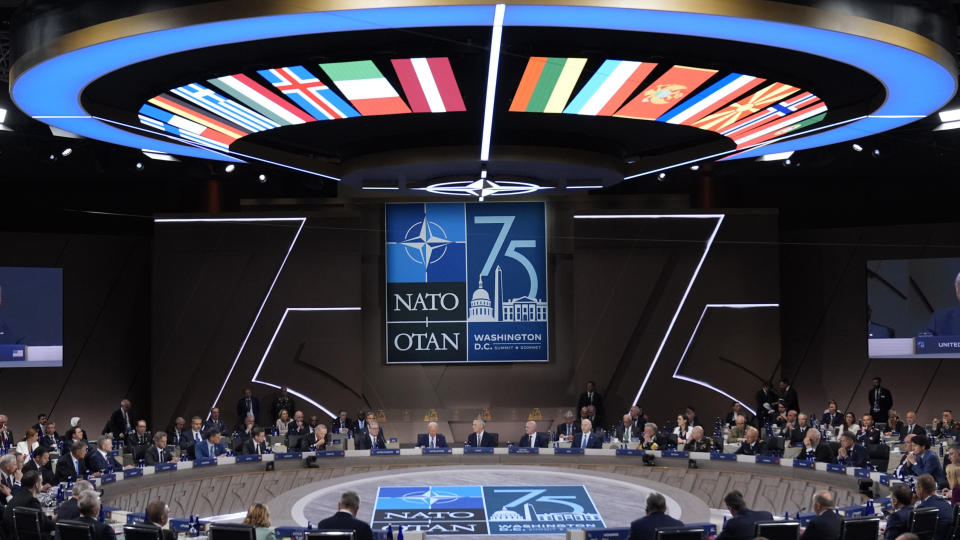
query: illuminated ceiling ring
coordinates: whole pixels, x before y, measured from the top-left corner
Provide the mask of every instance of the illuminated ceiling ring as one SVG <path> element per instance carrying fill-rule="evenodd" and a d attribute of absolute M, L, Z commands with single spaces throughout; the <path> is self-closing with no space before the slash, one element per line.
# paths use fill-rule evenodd
<path fill-rule="evenodd" d="M 219 160 L 241 161 L 243 155 L 160 140 L 124 130 L 91 115 L 81 104 L 81 93 L 91 83 L 116 70 L 167 55 L 233 43 L 322 33 L 399 28 L 493 25 L 496 5 L 455 4 L 426 0 L 402 2 L 405 7 L 378 8 L 376 0 L 358 0 L 348 3 L 309 1 L 294 2 L 224 2 L 179 8 L 123 18 L 73 32 L 21 56 L 11 69 L 11 96 L 25 113 L 48 124 L 87 137 L 136 148 L 146 148 L 173 154 Z M 535 5 L 506 5 L 503 22 L 504 27 L 571 27 L 674 34 L 743 42 L 795 50 L 848 64 L 875 77 L 886 89 L 886 100 L 871 114 L 833 128 L 748 150 L 737 157 L 798 150 L 836 143 L 893 129 L 935 112 L 951 99 L 956 89 L 956 68 L 948 51 L 928 39 L 907 30 L 869 19 L 807 7 L 748 0 L 727 5 L 699 0 L 636 0 L 629 9 L 614 0 L 561 0 Z M 217 20 L 223 13 L 237 14 L 237 19 Z"/>

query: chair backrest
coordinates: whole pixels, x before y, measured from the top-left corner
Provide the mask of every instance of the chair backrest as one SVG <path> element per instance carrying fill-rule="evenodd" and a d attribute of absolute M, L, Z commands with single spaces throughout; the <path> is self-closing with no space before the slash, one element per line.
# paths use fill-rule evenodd
<path fill-rule="evenodd" d="M 956 540 L 960 539 L 960 504 L 953 506 L 953 517 L 950 534 L 949 536 L 950 540 Z"/>
<path fill-rule="evenodd" d="M 16 507 L 13 510 L 15 537 L 21 540 L 41 540 L 42 536 L 40 529 L 40 511 L 34 508 Z"/>
<path fill-rule="evenodd" d="M 841 531 L 840 540 L 876 540 L 879 534 L 880 518 L 875 516 L 868 516 L 864 517 L 856 517 L 846 518 L 841 521 Z"/>
<path fill-rule="evenodd" d="M 492 446 L 496 448 L 499 444 L 499 433 L 487 432 L 491 437 L 492 439 Z"/>
<path fill-rule="evenodd" d="M 940 511 L 936 508 L 915 508 L 910 511 L 908 519 L 909 528 L 908 531 L 914 533 L 922 540 L 928 540 L 932 538 L 935 532 Z"/>
<path fill-rule="evenodd" d="M 125 540 L 162 540 L 162 529 L 156 526 L 147 524 L 138 523 L 123 526 L 123 531 Z"/>
<path fill-rule="evenodd" d="M 207 528 L 208 536 L 210 540 L 255 540 L 256 536 L 254 526 L 243 524 L 212 523 Z"/>
<path fill-rule="evenodd" d="M 324 540 L 328 539 L 347 540 L 356 540 L 356 535 L 354 531 L 350 530 L 325 530 L 321 531 L 314 531 L 306 532 L 304 536 L 304 540 Z"/>
<path fill-rule="evenodd" d="M 287 444 L 286 444 L 288 451 L 294 451 L 300 447 L 301 441 L 303 439 L 303 435 L 288 435 Z"/>
<path fill-rule="evenodd" d="M 796 521 L 761 521 L 756 523 L 755 528 L 755 536 L 760 536 L 772 540 L 794 540 L 798 539 L 800 523 Z"/>
<path fill-rule="evenodd" d="M 687 527 L 672 527 L 658 528 L 656 531 L 656 540 L 702 540 L 705 536 L 706 531 L 703 527 L 693 526 Z"/>
<path fill-rule="evenodd" d="M 57 534 L 61 540 L 92 540 L 93 534 L 93 528 L 92 524 L 80 521 L 66 520 L 58 520 L 55 525 Z"/>

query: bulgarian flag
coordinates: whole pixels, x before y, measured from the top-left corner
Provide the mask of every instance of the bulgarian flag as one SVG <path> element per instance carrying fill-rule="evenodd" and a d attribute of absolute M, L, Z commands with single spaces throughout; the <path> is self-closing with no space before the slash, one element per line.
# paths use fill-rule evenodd
<path fill-rule="evenodd" d="M 408 102 L 415 113 L 435 113 L 465 111 L 465 106 L 448 58 L 425 58 L 395 59 L 391 61 L 399 79 Z"/>
<path fill-rule="evenodd" d="M 562 58 L 530 57 L 509 110 L 513 112 L 527 112 L 560 113 L 564 110 L 582 71 L 586 62 L 586 58 Z"/>
<path fill-rule="evenodd" d="M 330 78 L 341 92 L 363 116 L 398 114 L 411 113 L 410 109 L 390 83 L 372 61 L 368 60 L 320 64 L 322 69 Z"/>

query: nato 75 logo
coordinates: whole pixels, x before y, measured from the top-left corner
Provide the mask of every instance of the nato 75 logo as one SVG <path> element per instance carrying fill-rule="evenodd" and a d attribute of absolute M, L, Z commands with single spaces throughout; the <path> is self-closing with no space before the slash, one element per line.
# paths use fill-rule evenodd
<path fill-rule="evenodd" d="M 585 488 L 581 486 L 494 486 L 484 487 L 484 497 L 488 514 L 488 526 L 491 534 L 525 535 L 534 534 L 561 534 L 570 529 L 603 528 L 605 524 Z"/>

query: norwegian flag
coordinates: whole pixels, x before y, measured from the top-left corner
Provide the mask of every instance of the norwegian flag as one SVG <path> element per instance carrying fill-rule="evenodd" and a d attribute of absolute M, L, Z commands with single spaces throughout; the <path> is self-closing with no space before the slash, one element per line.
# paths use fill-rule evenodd
<path fill-rule="evenodd" d="M 734 124 L 722 132 L 721 135 L 728 136 L 738 131 L 755 129 L 766 123 L 789 115 L 818 101 L 817 96 L 809 92 L 804 92 L 792 98 L 772 105 L 762 111 L 758 112 Z"/>
<path fill-rule="evenodd" d="M 357 111 L 303 66 L 291 66 L 287 67 L 257 71 L 261 76 L 313 117 L 319 120 L 348 118 L 361 116 Z"/>

